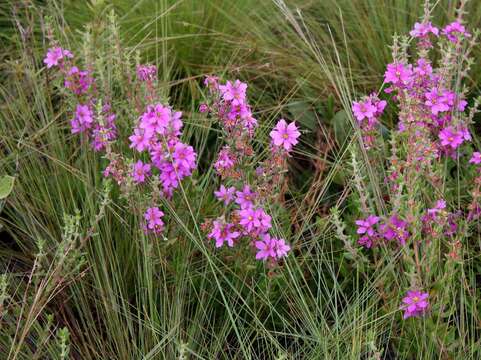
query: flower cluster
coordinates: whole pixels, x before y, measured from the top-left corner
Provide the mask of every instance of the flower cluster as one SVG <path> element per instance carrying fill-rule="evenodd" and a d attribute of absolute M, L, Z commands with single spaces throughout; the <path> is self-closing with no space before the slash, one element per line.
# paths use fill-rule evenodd
<path fill-rule="evenodd" d="M 362 132 L 364 144 L 368 149 L 373 147 L 376 134 L 376 128 L 379 123 L 378 119 L 382 114 L 387 104 L 386 100 L 380 100 L 375 93 L 357 102 L 353 102 L 352 110 Z"/>
<path fill-rule="evenodd" d="M 468 103 L 465 97 L 467 90 L 461 86 L 471 63 L 468 55 L 474 44 L 474 38 L 462 24 L 462 9 L 458 13 L 458 19 L 441 29 L 430 22 L 430 7 L 426 1 L 425 14 L 422 21 L 415 24 L 408 37 L 396 37 L 393 47 L 393 61 L 387 65 L 384 75 L 384 93 L 372 94 L 352 103 L 352 112 L 360 128 L 364 148 L 370 159 L 387 159 L 387 161 L 373 161 L 369 163 L 373 176 L 379 175 L 385 179 L 384 186 L 374 190 L 364 186 L 362 169 L 354 169 L 355 182 L 363 214 L 356 221 L 357 243 L 364 248 L 371 249 L 394 242 L 401 251 L 397 251 L 413 289 L 419 289 L 436 280 L 444 266 L 440 261 L 460 260 L 461 256 L 459 234 L 465 232 L 469 222 L 481 216 L 481 152 L 470 150 L 471 135 L 469 129 L 478 106 L 478 99 L 467 112 Z M 471 204 L 459 210 L 449 211 L 448 201 L 454 192 L 448 175 L 443 177 L 451 158 L 458 164 L 470 164 L 476 171 Z M 428 293 L 417 290 L 409 290 L 403 300 L 404 319 L 424 315 L 429 306 Z M 395 104 L 389 110 L 395 113 L 394 118 L 398 120 L 397 126 L 388 133 L 390 147 L 386 147 L 379 129 L 381 116 L 387 111 L 387 102 L 383 97 Z M 369 201 L 371 194 L 376 200 L 377 209 L 389 215 L 385 216 L 376 216 Z M 352 164 L 356 164 L 354 150 Z"/>
<path fill-rule="evenodd" d="M 191 175 L 196 166 L 196 154 L 192 146 L 185 144 L 180 141 L 181 129 L 183 125 L 180 112 L 173 111 L 170 107 L 159 104 L 149 105 L 146 110 L 141 116 L 129 139 L 131 148 L 135 149 L 138 153 L 148 152 L 153 166 L 158 169 L 164 194 L 171 198 L 174 189 L 178 187 L 181 180 L 185 177 Z"/>
<path fill-rule="evenodd" d="M 63 69 L 65 60 L 72 59 L 73 55 L 69 50 L 63 49 L 59 47 L 55 47 L 53 48 L 48 49 L 46 56 L 43 61 L 45 65 L 46 63 L 47 68 L 51 68 L 55 66 L 62 67 Z"/>
<path fill-rule="evenodd" d="M 358 244 L 366 248 L 371 248 L 380 244 L 382 240 L 390 241 L 394 240 L 401 246 L 405 245 L 407 239 L 409 238 L 410 234 L 408 230 L 408 223 L 400 218 L 396 215 L 393 215 L 387 219 L 387 221 L 380 223 L 380 217 L 371 215 L 364 219 L 356 220 L 357 230 L 357 234 L 361 235 L 358 241 Z"/>
<path fill-rule="evenodd" d="M 145 226 L 145 230 L 148 232 L 157 233 L 161 233 L 163 230 L 164 226 L 164 222 L 162 220 L 163 215 L 164 217 L 164 213 L 157 207 L 152 207 L 147 209 L 144 215 L 144 218 L 146 222 Z"/>
<path fill-rule="evenodd" d="M 103 104 L 98 98 L 94 79 L 90 70 L 80 70 L 79 67 L 73 64 L 73 54 L 68 50 L 63 49 L 59 47 L 55 47 L 48 50 L 44 62 L 48 68 L 57 67 L 64 78 L 64 87 L 73 94 L 77 103 L 73 116 L 70 122 L 72 134 L 85 134 L 90 141 L 91 145 L 95 151 L 104 150 L 107 144 L 117 138 L 116 118 L 116 114 L 112 112 L 110 103 L 106 100 Z"/>
<path fill-rule="evenodd" d="M 434 153 L 436 157 L 445 154 L 455 157 L 455 150 L 465 142 L 471 139 L 466 123 L 458 113 L 463 112 L 467 104 L 462 93 L 456 93 L 452 86 L 451 78 L 445 76 L 447 69 L 445 64 L 436 69 L 425 51 L 419 51 L 420 56 L 413 64 L 399 54 L 393 63 L 388 64 L 384 77 L 384 82 L 389 85 L 384 92 L 396 94 L 393 99 L 400 107 L 409 111 L 400 111 L 400 117 L 399 127 L 401 131 L 422 133 L 426 132 L 431 143 L 416 148 L 417 155 L 413 154 L 417 159 L 424 158 L 423 153 Z M 441 31 L 430 22 L 426 21 L 422 23 L 416 23 L 410 34 L 413 38 L 417 39 L 419 48 L 425 50 L 433 47 L 432 40 L 444 36 L 447 41 L 457 43 L 470 35 L 459 22 L 452 22 Z M 386 107 L 386 102 L 378 99 L 374 94 L 359 101 L 353 102 L 352 110 L 365 137 L 365 141 L 368 148 L 372 147 L 378 117 Z"/>
<path fill-rule="evenodd" d="M 137 74 L 137 78 L 141 81 L 153 81 L 157 79 L 157 67 L 154 65 L 145 65 L 141 64 L 139 65 L 138 65 L 136 70 Z"/>
<path fill-rule="evenodd" d="M 209 76 L 204 83 L 208 89 L 211 97 L 211 104 L 201 104 L 200 111 L 208 113 L 219 122 L 225 137 L 226 143 L 220 150 L 214 165 L 216 171 L 223 181 L 218 190 L 214 193 L 216 197 L 226 207 L 224 214 L 212 222 L 212 228 L 207 237 L 213 239 L 217 248 L 226 243 L 229 248 L 244 240 L 248 241 L 253 249 L 257 250 L 256 259 L 265 260 L 272 264 L 285 257 L 290 250 L 290 246 L 282 239 L 272 237 L 269 233 L 272 227 L 272 218 L 266 211 L 266 204 L 269 204 L 274 193 L 273 189 L 281 181 L 282 175 L 285 171 L 287 158 L 297 143 L 300 133 L 295 123 L 288 123 L 282 118 L 270 133 L 271 143 L 270 157 L 260 164 L 256 169 L 255 173 L 251 174 L 249 168 L 255 154 L 251 142 L 257 123 L 253 115 L 246 96 L 247 84 L 238 80 L 221 84 L 218 78 Z"/>
<path fill-rule="evenodd" d="M 155 202 L 161 192 L 167 199 L 173 197 L 173 192 L 184 178 L 191 175 L 196 167 L 196 154 L 193 147 L 181 141 L 183 123 L 181 119 L 182 114 L 163 104 L 156 97 L 155 81 L 157 77 L 157 68 L 153 65 L 138 65 L 136 70 L 138 82 L 136 88 L 139 92 L 138 105 L 140 98 L 153 102 L 145 105 L 145 111 L 140 115 L 132 133 L 128 138 L 130 142 L 130 148 L 136 150 L 132 155 L 115 150 L 114 146 L 118 133 L 115 121 L 116 117 L 109 102 L 102 99 L 97 89 L 92 69 L 82 70 L 72 62 L 73 54 L 59 47 L 54 47 L 48 50 L 44 62 L 48 68 L 57 67 L 64 79 L 64 87 L 70 91 L 76 103 L 70 124 L 72 134 L 84 134 L 94 150 L 104 152 L 103 156 L 109 162 L 102 174 L 106 177 L 112 177 L 121 187 L 123 195 L 130 196 L 136 191 L 143 192 L 148 191 L 147 185 L 152 187 L 149 198 L 151 202 Z M 159 234 L 165 228 L 162 219 L 163 213 L 158 207 L 145 204 L 144 229 L 147 233 Z M 156 187 L 160 184 L 162 192 Z M 150 185 L 148 179 L 152 179 Z M 144 152 L 149 154 L 145 157 Z"/>

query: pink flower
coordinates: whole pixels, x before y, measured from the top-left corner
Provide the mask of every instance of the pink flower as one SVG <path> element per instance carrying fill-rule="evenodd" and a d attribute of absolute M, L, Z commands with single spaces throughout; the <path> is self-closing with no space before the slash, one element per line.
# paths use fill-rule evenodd
<path fill-rule="evenodd" d="M 133 171 L 132 175 L 135 182 L 137 183 L 141 183 L 145 182 L 146 177 L 150 176 L 151 166 L 149 163 L 145 164 L 140 160 L 133 165 Z"/>
<path fill-rule="evenodd" d="M 226 242 L 229 247 L 233 247 L 234 243 L 234 240 L 240 236 L 239 231 L 233 231 L 234 225 L 230 223 L 225 223 L 221 220 L 216 220 L 213 222 L 214 228 L 208 236 L 208 238 L 215 239 L 216 242 L 215 245 L 218 248 L 222 246 Z"/>
<path fill-rule="evenodd" d="M 470 33 L 466 31 L 465 27 L 457 21 L 455 21 L 445 27 L 442 31 L 443 35 L 445 35 L 448 39 L 450 41 L 453 43 L 457 42 L 459 38 L 458 36 L 460 35 L 464 35 L 466 37 L 470 37 L 471 35 Z"/>
<path fill-rule="evenodd" d="M 156 79 L 157 77 L 157 68 L 155 65 L 151 65 L 147 64 L 148 65 L 138 65 L 136 70 L 138 79 L 141 81 L 151 81 Z"/>
<path fill-rule="evenodd" d="M 472 155 L 472 156 L 469 161 L 469 163 L 476 164 L 480 164 L 481 162 L 481 153 L 479 152 L 474 152 Z"/>
<path fill-rule="evenodd" d="M 408 239 L 410 235 L 408 231 L 407 232 L 408 223 L 399 218 L 397 215 L 392 215 L 389 219 L 387 223 L 380 226 L 380 231 L 384 238 L 388 240 L 392 240 L 395 239 L 401 245 L 405 245 L 406 240 Z"/>
<path fill-rule="evenodd" d="M 223 185 L 221 185 L 219 190 L 214 192 L 215 195 L 219 201 L 223 201 L 225 205 L 229 205 L 228 204 L 233 201 L 235 192 L 236 192 L 235 187 L 231 187 L 227 188 Z"/>
<path fill-rule="evenodd" d="M 377 111 L 377 107 L 370 101 L 370 99 L 365 100 L 367 101 L 353 102 L 352 109 L 352 110 L 355 116 L 358 121 L 361 121 L 366 118 L 371 119 L 369 118 L 374 118 L 375 115 Z"/>
<path fill-rule="evenodd" d="M 288 252 L 292 249 L 291 248 L 288 244 L 287 245 L 284 239 L 273 239 L 276 240 L 275 246 L 274 248 L 276 253 L 276 257 L 279 259 L 287 256 Z"/>
<path fill-rule="evenodd" d="M 255 242 L 255 246 L 258 250 L 257 254 L 256 255 L 256 259 L 261 260 L 266 260 L 270 258 L 271 258 L 275 259 L 277 255 L 276 254 L 276 242 L 274 238 L 271 238 L 269 234 L 264 234 L 261 238 L 261 240 Z"/>
<path fill-rule="evenodd" d="M 442 199 L 441 199 L 437 201 L 434 208 L 428 209 L 427 212 L 430 215 L 437 215 L 438 213 L 446 208 L 446 201 Z"/>
<path fill-rule="evenodd" d="M 147 209 L 144 215 L 144 219 L 145 219 L 147 223 L 146 226 L 147 231 L 155 233 L 159 233 L 163 230 L 164 224 L 162 220 L 163 215 L 165 214 L 157 207 L 152 207 Z"/>
<path fill-rule="evenodd" d="M 355 222 L 358 227 L 356 234 L 363 235 L 358 241 L 359 244 L 367 248 L 371 248 L 379 236 L 377 231 L 374 226 L 379 222 L 380 218 L 371 214 L 370 216 L 363 220 L 356 220 Z"/>
<path fill-rule="evenodd" d="M 231 154 L 229 146 L 225 146 L 219 153 L 218 158 L 214 165 L 214 167 L 218 173 L 222 173 L 222 171 L 227 170 L 233 167 L 235 163 L 234 164 L 234 159 Z"/>
<path fill-rule="evenodd" d="M 450 126 L 441 130 L 439 134 L 439 137 L 443 146 L 448 146 L 452 148 L 452 149 L 456 149 L 458 147 L 463 143 L 464 139 L 464 134 L 455 130 L 451 127 Z"/>
<path fill-rule="evenodd" d="M 50 68 L 54 66 L 58 66 L 60 62 L 64 57 L 68 58 L 72 58 L 74 56 L 73 55 L 69 50 L 65 50 L 59 47 L 54 47 L 56 48 L 50 48 L 47 53 L 46 56 L 43 61 L 47 66 L 47 68 Z"/>
<path fill-rule="evenodd" d="M 71 120 L 72 133 L 76 133 L 83 132 L 92 127 L 93 121 L 93 113 L 89 105 L 78 104 L 76 110 L 74 119 Z"/>
<path fill-rule="evenodd" d="M 173 190 L 179 186 L 180 176 L 177 172 L 172 163 L 165 160 L 160 163 L 158 167 L 160 171 L 160 175 L 159 177 L 161 181 L 164 191 L 166 195 L 171 196 Z"/>
<path fill-rule="evenodd" d="M 247 84 L 241 82 L 240 80 L 237 80 L 233 83 L 227 80 L 226 85 L 220 85 L 219 88 L 225 101 L 231 102 L 235 105 L 241 104 L 245 102 Z"/>
<path fill-rule="evenodd" d="M 423 315 L 429 307 L 429 303 L 428 299 L 429 295 L 428 293 L 423 293 L 419 291 L 408 291 L 406 295 L 402 300 L 403 304 L 401 308 L 404 312 L 403 319 L 406 319 L 410 317 L 415 317 Z"/>
<path fill-rule="evenodd" d="M 201 104 L 200 104 L 199 108 L 199 112 L 201 113 L 205 113 L 209 111 L 209 108 L 207 104 L 203 103 Z"/>
<path fill-rule="evenodd" d="M 290 151 L 294 145 L 296 145 L 298 142 L 297 138 L 300 136 L 300 132 L 298 131 L 296 126 L 294 122 L 287 124 L 285 120 L 281 119 L 276 125 L 276 127 L 270 132 L 270 136 L 274 145 L 275 146 L 279 147 L 283 146 L 286 151 Z"/>
<path fill-rule="evenodd" d="M 401 63 L 392 63 L 387 65 L 387 69 L 385 73 L 385 82 L 390 83 L 396 86 L 402 86 L 406 85 L 410 82 L 412 74 L 411 65 L 406 66 Z"/>
<path fill-rule="evenodd" d="M 426 99 L 425 104 L 430 108 L 433 115 L 437 115 L 441 112 L 445 112 L 450 110 L 453 107 L 455 99 L 455 94 L 448 90 L 442 90 L 440 95 L 438 89 L 434 88 L 425 94 Z"/>
<path fill-rule="evenodd" d="M 421 58 L 417 60 L 417 65 L 414 69 L 414 73 L 415 73 L 420 76 L 431 76 L 433 71 L 432 64 L 431 66 L 430 62 L 423 58 Z"/>
<path fill-rule="evenodd" d="M 355 222 L 358 227 L 357 232 L 357 234 L 366 234 L 370 236 L 374 236 L 376 234 L 376 230 L 374 229 L 374 225 L 379 222 L 380 218 L 378 216 L 370 215 L 369 217 L 364 220 L 356 220 Z"/>
<path fill-rule="evenodd" d="M 153 135 L 152 132 L 144 129 L 139 128 L 135 128 L 134 130 L 134 134 L 129 137 L 130 142 L 131 142 L 130 148 L 134 148 L 139 152 L 141 152 L 145 150 L 150 148 L 150 146 L 151 140 Z"/>
<path fill-rule="evenodd" d="M 94 80 L 89 71 L 80 71 L 77 66 L 72 66 L 68 72 L 64 81 L 64 86 L 72 91 L 76 94 L 79 95 L 87 93 Z"/>
<path fill-rule="evenodd" d="M 206 76 L 205 80 L 204 81 L 204 85 L 210 89 L 212 91 L 214 91 L 218 89 L 219 87 L 219 78 L 216 76 Z"/>
<path fill-rule="evenodd" d="M 235 202 L 240 205 L 241 209 L 251 208 L 253 206 L 253 202 L 256 198 L 257 197 L 257 193 L 251 191 L 250 187 L 249 185 L 245 185 L 242 191 L 237 191 L 236 194 L 236 200 Z"/>
<path fill-rule="evenodd" d="M 256 259 L 261 260 L 266 260 L 270 258 L 276 260 L 286 257 L 291 248 L 286 244 L 284 239 L 279 239 L 271 237 L 268 233 L 261 235 L 261 240 L 255 242 L 255 246 L 258 251 L 256 255 Z"/>
<path fill-rule="evenodd" d="M 244 227 L 247 232 L 252 232 L 261 233 L 267 231 L 271 226 L 271 217 L 265 213 L 263 209 L 260 208 L 258 209 L 250 208 L 241 209 L 238 213 L 241 218 L 239 224 Z"/>
<path fill-rule="evenodd" d="M 172 158 L 174 162 L 174 165 L 181 176 L 187 176 L 191 174 L 193 170 L 196 166 L 196 154 L 193 149 L 193 147 L 180 142 L 177 142 L 174 147 L 174 151 L 172 155 Z"/>
<path fill-rule="evenodd" d="M 416 22 L 414 26 L 414 29 L 410 31 L 410 35 L 413 37 L 421 38 L 425 38 L 426 37 L 431 33 L 436 36 L 440 35 L 439 34 L 439 29 L 434 26 L 433 26 L 431 22 L 422 23 L 418 23 Z"/>
<path fill-rule="evenodd" d="M 148 132 L 156 133 L 162 135 L 166 135 L 171 119 L 172 112 L 170 108 L 162 105 L 163 104 L 158 104 L 154 105 L 149 105 L 146 112 L 141 116 L 139 126 L 142 129 L 144 129 Z"/>

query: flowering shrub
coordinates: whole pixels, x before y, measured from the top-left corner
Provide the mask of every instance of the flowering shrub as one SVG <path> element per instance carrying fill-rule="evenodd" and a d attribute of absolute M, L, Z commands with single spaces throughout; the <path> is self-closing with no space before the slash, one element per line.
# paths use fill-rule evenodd
<path fill-rule="evenodd" d="M 384 76 L 384 94 L 372 94 L 352 103 L 352 111 L 361 135 L 360 143 L 366 150 L 370 168 L 378 174 L 385 174 L 384 188 L 366 188 L 358 167 L 354 168 L 355 184 L 359 193 L 360 208 L 365 212 L 356 222 L 359 245 L 371 251 L 394 252 L 400 255 L 400 266 L 410 285 L 400 307 L 404 312 L 404 319 L 426 315 L 431 305 L 441 310 L 445 304 L 436 304 L 435 289 L 445 282 L 452 273 L 442 271 L 448 268 L 454 271 L 456 262 L 462 261 L 462 244 L 458 239 L 465 235 L 471 222 L 479 217 L 479 167 L 474 170 L 477 175 L 471 195 L 471 203 L 463 209 L 459 197 L 453 196 L 459 184 L 448 176 L 447 168 L 477 166 L 481 163 L 480 152 L 472 152 L 471 137 L 469 127 L 477 110 L 478 100 L 467 112 L 466 89 L 461 83 L 467 75 L 472 61 L 469 56 L 476 38 L 462 25 L 461 8 L 457 20 L 440 29 L 430 22 L 429 6 L 427 6 L 422 22 L 414 25 L 409 37 L 395 38 L 393 49 L 393 62 L 388 64 Z M 381 119 L 388 108 L 398 118 L 397 129 L 391 131 L 389 153 L 385 154 L 380 129 Z M 423 290 L 432 288 L 432 294 Z M 382 201 L 373 201 L 376 196 Z"/>
<path fill-rule="evenodd" d="M 253 170 L 254 149 L 251 142 L 258 122 L 253 116 L 246 96 L 247 84 L 237 81 L 221 84 L 218 78 L 209 76 L 204 80 L 209 92 L 209 104 L 201 104 L 200 111 L 207 113 L 220 125 L 225 143 L 219 152 L 214 167 L 222 182 L 214 196 L 225 205 L 222 215 L 206 226 L 211 228 L 207 238 L 214 240 L 216 247 L 227 246 L 232 247 L 237 243 L 245 242 L 256 251 L 256 259 L 266 260 L 271 267 L 287 255 L 291 248 L 283 239 L 272 237 L 269 233 L 272 227 L 272 219 L 266 208 L 275 202 L 279 193 L 278 184 L 280 184 L 287 165 L 286 159 L 298 141 L 300 134 L 295 123 L 288 123 L 282 118 L 270 133 L 271 142 L 269 156 Z"/>

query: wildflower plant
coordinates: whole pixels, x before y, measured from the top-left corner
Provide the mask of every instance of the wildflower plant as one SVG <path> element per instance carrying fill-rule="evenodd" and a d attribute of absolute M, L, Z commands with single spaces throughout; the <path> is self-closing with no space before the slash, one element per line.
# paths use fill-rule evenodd
<path fill-rule="evenodd" d="M 255 154 L 253 139 L 258 123 L 254 117 L 247 99 L 247 84 L 238 80 L 221 83 L 217 77 L 208 76 L 204 83 L 209 93 L 208 102 L 201 105 L 200 111 L 208 114 L 220 127 L 224 144 L 218 153 L 214 168 L 221 181 L 219 189 L 213 193 L 223 206 L 222 214 L 213 221 L 208 221 L 204 226 L 210 230 L 207 236 L 214 241 L 216 247 L 229 246 L 227 247 L 243 246 L 255 252 L 255 259 L 266 261 L 270 267 L 274 266 L 290 252 L 291 246 L 283 239 L 272 236 L 273 219 L 268 210 L 277 202 L 280 192 L 279 184 L 283 181 L 287 166 L 287 161 L 301 134 L 294 122 L 288 123 L 281 118 L 269 134 L 271 139 L 268 157 L 258 164 L 254 165 Z"/>
<path fill-rule="evenodd" d="M 73 53 L 53 44 L 45 56 L 44 62 L 49 70 L 57 70 L 58 76 L 62 77 L 64 87 L 68 92 L 74 105 L 72 109 L 71 134 L 82 135 L 82 141 L 88 142 L 93 151 L 101 153 L 107 163 L 102 173 L 105 178 L 111 178 L 116 182 L 125 198 L 134 198 L 133 209 L 143 209 L 143 230 L 147 233 L 158 235 L 164 230 L 163 213 L 159 207 L 162 199 L 170 199 L 185 177 L 191 176 L 196 167 L 196 154 L 193 147 L 181 141 L 183 123 L 182 113 L 173 109 L 161 99 L 157 79 L 157 66 L 138 64 L 131 85 L 136 92 L 135 98 L 124 102 L 135 104 L 136 110 L 134 123 L 127 138 L 119 138 L 116 122 L 118 117 L 110 100 L 111 96 L 107 91 L 102 91 L 93 73 L 94 64 L 85 64 L 85 70 L 80 70 Z M 129 145 L 129 150 L 124 149 L 127 141 Z"/>
<path fill-rule="evenodd" d="M 362 173 L 355 174 L 355 181 L 363 211 L 355 221 L 358 245 L 373 255 L 376 266 L 389 261 L 394 261 L 403 279 L 398 288 L 391 284 L 384 285 L 398 303 L 404 319 L 425 316 L 447 322 L 457 309 L 446 303 L 447 293 L 457 291 L 456 273 L 463 258 L 463 248 L 469 245 L 459 240 L 466 239 L 474 220 L 479 218 L 479 175 L 468 184 L 465 193 L 459 192 L 459 180 L 452 176 L 450 169 L 468 169 L 467 173 L 479 174 L 480 155 L 473 146 L 470 128 L 479 103 L 476 99 L 469 107 L 467 99 L 468 90 L 464 83 L 473 62 L 470 54 L 477 38 L 477 32 L 471 33 L 463 24 L 463 11 L 466 3 L 462 1 L 455 20 L 441 28 L 431 22 L 431 5 L 426 1 L 424 15 L 407 36 L 394 37 L 393 61 L 387 65 L 382 90 L 352 102 L 352 110 L 360 136 L 360 144 L 367 157 L 369 171 L 381 178 L 380 194 L 363 184 Z M 385 145 L 381 124 L 388 113 L 393 114 L 398 124 L 388 134 L 390 147 Z M 402 300 L 395 292 L 402 293 Z"/>

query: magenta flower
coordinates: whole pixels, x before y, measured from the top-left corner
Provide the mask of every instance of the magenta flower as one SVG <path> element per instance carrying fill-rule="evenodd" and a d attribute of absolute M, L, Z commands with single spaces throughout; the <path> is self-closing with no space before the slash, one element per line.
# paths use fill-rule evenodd
<path fill-rule="evenodd" d="M 43 61 L 47 66 L 47 68 L 50 68 L 54 66 L 58 66 L 60 62 L 64 57 L 68 58 L 72 58 L 74 56 L 73 55 L 69 50 L 65 50 L 59 47 L 54 47 L 56 48 L 52 48 L 48 49 L 46 56 Z"/>
<path fill-rule="evenodd" d="M 442 199 L 437 201 L 434 208 L 431 208 L 427 210 L 427 213 L 430 215 L 436 215 L 440 212 L 446 208 L 446 201 Z"/>
<path fill-rule="evenodd" d="M 219 201 L 223 201 L 225 205 L 227 205 L 233 201 L 236 190 L 235 187 L 231 187 L 227 188 L 223 185 L 221 185 L 219 190 L 214 192 L 215 195 Z"/>
<path fill-rule="evenodd" d="M 412 74 L 411 65 L 406 66 L 401 63 L 392 63 L 387 65 L 387 69 L 385 73 L 385 82 L 397 86 L 401 86 L 406 85 L 410 82 Z"/>
<path fill-rule="evenodd" d="M 209 108 L 207 104 L 203 103 L 201 104 L 200 104 L 199 108 L 199 112 L 201 113 L 205 113 L 209 111 Z"/>
<path fill-rule="evenodd" d="M 140 160 L 133 165 L 133 170 L 132 175 L 135 182 L 139 184 L 145 182 L 146 177 L 150 176 L 151 166 L 151 165 L 147 163 L 145 164 Z"/>
<path fill-rule="evenodd" d="M 375 105 L 373 105 L 369 98 L 366 101 L 354 102 L 353 101 L 352 110 L 355 116 L 358 121 L 362 121 L 365 117 L 369 119 L 374 117 L 378 109 Z"/>
<path fill-rule="evenodd" d="M 265 213 L 263 209 L 255 209 L 251 207 L 249 208 L 245 208 L 238 211 L 240 218 L 239 224 L 244 227 L 245 231 L 250 233 L 251 232 L 262 233 L 267 231 L 271 226 L 271 217 Z"/>
<path fill-rule="evenodd" d="M 93 117 L 93 113 L 89 105 L 78 104 L 76 110 L 74 119 L 71 120 L 71 128 L 72 133 L 76 133 L 83 132 L 92 127 L 94 121 Z"/>
<path fill-rule="evenodd" d="M 288 244 L 287 245 L 284 239 L 273 239 L 276 240 L 274 248 L 276 253 L 276 257 L 279 259 L 287 256 L 288 252 L 292 249 L 291 248 Z"/>
<path fill-rule="evenodd" d="M 141 81 L 152 81 L 156 79 L 157 77 L 157 67 L 154 65 L 148 65 L 150 64 L 144 65 L 141 64 L 137 66 L 136 72 L 137 74 L 137 78 Z"/>
<path fill-rule="evenodd" d="M 173 189 L 177 188 L 181 179 L 180 174 L 176 170 L 172 163 L 168 161 L 162 161 L 158 166 L 160 173 L 159 180 L 160 178 L 165 193 L 168 197 L 172 196 Z"/>
<path fill-rule="evenodd" d="M 464 134 L 455 130 L 450 126 L 441 130 L 439 134 L 439 137 L 441 141 L 441 145 L 452 147 L 450 148 L 455 149 L 458 147 L 463 143 L 464 139 Z"/>
<path fill-rule="evenodd" d="M 357 234 L 366 234 L 369 236 L 373 236 L 377 233 L 375 229 L 374 230 L 374 225 L 379 222 L 380 218 L 378 216 L 370 215 L 369 217 L 364 220 L 356 220 L 355 222 L 357 226 L 358 224 Z"/>
<path fill-rule="evenodd" d="M 151 141 L 153 134 L 151 131 L 148 131 L 144 129 L 136 128 L 134 130 L 134 134 L 129 137 L 129 139 L 131 143 L 130 148 L 134 148 L 135 149 L 139 152 L 141 152 L 150 148 Z"/>
<path fill-rule="evenodd" d="M 356 220 L 355 222 L 358 227 L 356 234 L 363 235 L 358 241 L 359 244 L 367 248 L 371 248 L 377 239 L 379 235 L 377 231 L 374 226 L 379 222 L 380 218 L 371 214 L 370 216 L 363 220 Z"/>
<path fill-rule="evenodd" d="M 292 146 L 296 145 L 298 142 L 297 138 L 300 136 L 300 132 L 298 131 L 296 126 L 294 122 L 287 124 L 285 120 L 281 119 L 276 125 L 276 127 L 270 132 L 270 136 L 274 145 L 278 147 L 284 147 L 285 150 L 289 152 L 292 148 Z"/>
<path fill-rule="evenodd" d="M 470 33 L 466 31 L 465 27 L 457 21 L 455 21 L 445 27 L 442 31 L 443 35 L 445 35 L 451 43 L 456 43 L 458 40 L 460 35 L 464 35 L 466 37 L 470 37 L 471 35 Z"/>
<path fill-rule="evenodd" d="M 408 291 L 406 295 L 402 300 L 403 306 L 402 304 L 401 308 L 404 312 L 403 319 L 406 319 L 410 317 L 417 317 L 425 314 L 429 306 L 429 300 L 428 302 L 429 293 L 423 293 L 419 291 Z"/>
<path fill-rule="evenodd" d="M 243 83 L 239 80 L 237 80 L 233 83 L 227 80 L 226 85 L 219 85 L 219 90 L 220 90 L 225 101 L 231 102 L 235 105 L 243 104 L 245 102 L 246 94 L 247 84 Z"/>
<path fill-rule="evenodd" d="M 272 227 L 271 222 L 271 216 L 269 216 L 262 208 L 258 208 L 255 213 L 258 220 L 260 224 L 258 227 L 258 231 L 261 232 L 265 232 Z"/>
<path fill-rule="evenodd" d="M 269 234 L 264 234 L 261 238 L 261 240 L 255 242 L 255 246 L 258 250 L 256 257 L 257 260 L 266 260 L 270 258 L 275 259 L 277 255 L 276 252 L 276 239 L 272 238 L 271 238 Z"/>
<path fill-rule="evenodd" d="M 218 173 L 222 173 L 222 171 L 230 169 L 235 166 L 235 161 L 233 156 L 231 154 L 229 146 L 225 146 L 219 153 L 218 158 L 214 165 L 214 167 Z"/>
<path fill-rule="evenodd" d="M 431 22 L 422 23 L 418 23 L 416 22 L 413 30 L 411 30 L 409 34 L 413 37 L 419 38 L 423 38 L 427 37 L 430 33 L 436 36 L 440 35 L 439 34 L 439 29 L 434 26 L 433 26 Z"/>
<path fill-rule="evenodd" d="M 64 86 L 72 91 L 76 94 L 79 95 L 87 93 L 94 80 L 91 75 L 89 71 L 80 71 L 77 66 L 72 66 L 68 72 L 64 81 Z"/>
<path fill-rule="evenodd" d="M 147 132 L 154 133 L 161 135 L 166 135 L 172 116 L 172 112 L 170 108 L 161 104 L 157 104 L 153 105 L 149 105 L 146 112 L 142 114 L 139 123 L 139 127 Z"/>
<path fill-rule="evenodd" d="M 208 237 L 215 240 L 215 246 L 218 248 L 222 246 L 226 242 L 229 247 L 233 247 L 234 243 L 234 240 L 240 236 L 240 234 L 238 231 L 234 231 L 234 225 L 230 223 L 225 223 L 221 220 L 215 220 L 213 223 L 214 227 Z"/>
<path fill-rule="evenodd" d="M 196 154 L 194 151 L 193 147 L 180 142 L 177 142 L 174 147 L 174 151 L 172 157 L 175 166 L 178 172 L 182 177 L 190 175 L 196 166 Z"/>
<path fill-rule="evenodd" d="M 212 91 L 218 90 L 219 86 L 219 77 L 215 76 L 209 76 L 208 74 L 204 80 L 204 85 L 210 89 Z"/>
<path fill-rule="evenodd" d="M 420 76 L 431 76 L 433 72 L 433 69 L 431 63 L 427 60 L 423 58 L 421 58 L 417 60 L 417 64 L 415 68 L 414 69 L 414 73 Z"/>
<path fill-rule="evenodd" d="M 256 219 L 256 215 L 255 210 L 251 207 L 247 208 L 246 208 L 239 211 L 240 220 L 239 224 L 243 226 L 248 232 L 252 231 L 256 227 L 260 225 L 260 222 Z"/>
<path fill-rule="evenodd" d="M 454 104 L 455 97 L 454 93 L 448 90 L 442 90 L 441 95 L 438 90 L 439 89 L 434 88 L 425 94 L 426 99 L 425 104 L 430 108 L 433 115 L 437 115 L 441 112 L 445 112 L 450 110 Z"/>
<path fill-rule="evenodd" d="M 406 240 L 408 239 L 410 235 L 408 231 L 407 232 L 408 223 L 399 218 L 397 215 L 392 215 L 389 219 L 387 223 L 380 226 L 380 231 L 383 236 L 386 240 L 396 240 L 401 245 L 405 245 Z"/>
<path fill-rule="evenodd" d="M 261 260 L 265 260 L 269 259 L 277 260 L 286 257 L 291 248 L 285 241 L 284 239 L 279 239 L 272 237 L 267 233 L 261 235 L 261 240 L 255 242 L 255 246 L 258 251 L 256 255 L 256 259 Z"/>
<path fill-rule="evenodd" d="M 147 223 L 146 226 L 147 231 L 155 233 L 159 233 L 163 230 L 164 224 L 162 220 L 163 215 L 165 214 L 157 207 L 152 207 L 147 209 L 144 215 L 144 217 Z"/>
<path fill-rule="evenodd" d="M 476 164 L 480 164 L 481 162 L 481 153 L 479 152 L 474 152 L 472 155 L 472 156 L 469 161 L 469 163 Z"/>
<path fill-rule="evenodd" d="M 256 198 L 258 194 L 252 191 L 251 190 L 249 185 L 245 185 L 242 191 L 237 191 L 236 194 L 236 200 L 235 202 L 243 209 L 249 208 L 253 207 L 253 202 Z"/>

